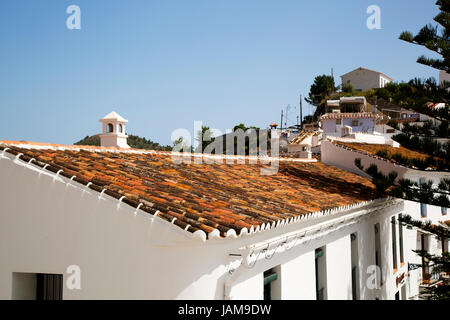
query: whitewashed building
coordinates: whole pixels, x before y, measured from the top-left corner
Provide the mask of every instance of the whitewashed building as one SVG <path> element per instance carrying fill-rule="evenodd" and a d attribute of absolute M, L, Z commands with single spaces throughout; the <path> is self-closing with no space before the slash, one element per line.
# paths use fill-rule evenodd
<path fill-rule="evenodd" d="M 183 198 L 182 193 L 172 195 L 162 182 L 158 184 L 159 192 L 143 200 L 134 200 L 133 194 L 115 192 L 111 184 L 102 189 L 101 177 L 93 176 L 90 181 L 85 180 L 92 167 L 102 164 L 99 170 L 117 165 L 123 170 L 143 161 L 163 164 L 161 177 L 148 168 L 142 172 L 150 181 L 163 181 L 179 167 L 169 165 L 169 154 L 151 152 L 127 151 L 114 152 L 110 150 L 3 142 L 0 154 L 0 188 L 2 200 L 0 231 L 0 299 L 33 299 L 39 297 L 39 279 L 45 274 L 58 289 L 50 292 L 49 298 L 76 299 L 358 299 L 394 299 L 398 294 L 403 300 L 410 296 L 398 279 L 407 273 L 405 256 L 403 266 L 393 273 L 390 220 L 405 212 L 404 201 L 391 199 L 360 200 L 369 194 L 366 187 L 354 198 L 352 189 L 365 182 L 356 176 L 318 163 L 287 160 L 280 163 L 280 170 L 305 170 L 318 179 L 333 176 L 332 180 L 324 180 L 329 189 L 312 185 L 316 180 L 306 177 L 299 185 L 290 180 L 285 181 L 291 188 L 297 185 L 301 193 L 282 189 L 269 195 L 279 208 L 288 199 L 285 210 L 274 210 L 273 215 L 251 217 L 254 213 L 276 207 L 256 199 L 269 197 L 268 193 L 241 190 L 242 196 L 235 194 L 221 200 L 218 193 L 213 196 L 218 206 L 229 199 L 231 207 L 211 207 L 211 201 L 203 204 L 212 214 L 199 214 L 200 208 L 189 207 L 190 196 L 186 193 L 186 211 L 175 212 Z M 243 183 L 255 186 L 255 179 L 261 179 L 261 188 L 278 183 L 276 177 L 255 177 Z M 331 209 L 317 210 L 313 203 L 295 204 L 309 194 L 317 202 L 325 204 Z M 381 271 L 381 286 L 377 289 L 374 267 L 378 264 Z M 214 170 L 215 177 L 220 179 L 224 172 L 203 163 L 203 170 Z M 81 164 L 81 171 L 75 171 L 77 162 L 92 157 L 89 167 Z M 179 181 L 179 187 L 188 188 L 189 182 L 172 176 L 171 181 Z M 235 175 L 255 174 L 255 168 L 243 173 L 241 164 L 239 171 L 233 171 Z M 60 170 L 55 159 L 72 160 Z M 346 189 L 336 184 L 343 178 L 349 184 Z M 249 207 L 239 209 L 243 199 L 249 199 Z M 163 199 L 175 201 L 168 207 L 164 207 Z M 118 159 L 118 163 L 102 160 L 109 157 Z M 137 172 L 127 170 L 119 174 L 132 175 Z M 79 270 L 79 284 L 73 279 Z M 137 158 L 127 165 L 129 157 Z M 243 187 L 232 183 L 232 188 Z"/>
<path fill-rule="evenodd" d="M 376 114 L 368 112 L 360 112 L 358 113 L 328 113 L 321 116 L 320 119 L 321 127 L 325 136 L 338 136 L 336 137 L 348 136 L 358 132 L 360 133 L 373 134 L 376 126 L 376 121 L 378 117 Z"/>
<path fill-rule="evenodd" d="M 380 72 L 371 70 L 361 67 L 356 69 L 341 76 L 342 85 L 346 85 L 351 84 L 355 90 L 360 91 L 365 91 L 371 89 L 384 87 L 388 83 L 393 81 L 393 79 L 386 75 Z"/>
<path fill-rule="evenodd" d="M 321 148 L 321 159 L 323 163 L 335 166 L 360 175 L 369 177 L 370 176 L 355 166 L 355 158 L 361 159 L 361 164 L 366 168 L 374 163 L 383 174 L 388 174 L 394 170 L 397 174 L 397 179 L 408 179 L 419 184 L 426 181 L 432 181 L 436 187 L 442 178 L 450 178 L 450 173 L 446 172 L 429 170 L 420 170 L 399 165 L 380 157 L 370 153 L 354 149 L 351 145 L 352 141 L 347 140 L 342 140 L 344 144 L 334 143 L 338 140 L 332 140 L 322 141 Z M 439 276 L 433 273 L 432 268 L 426 266 L 419 255 L 411 250 L 425 250 L 434 255 L 440 255 L 444 252 L 448 252 L 449 239 L 442 241 L 432 234 L 416 229 L 403 229 L 403 235 L 404 247 L 401 251 L 411 267 L 409 271 L 405 289 L 409 297 L 414 298 L 419 294 L 419 285 L 424 285 L 424 275 L 430 272 L 434 278 Z M 409 215 L 414 219 L 424 222 L 429 221 L 433 224 L 438 225 L 446 221 L 450 220 L 448 216 L 448 208 L 430 205 L 422 203 L 410 201 L 404 201 L 404 212 Z M 398 270 L 398 263 L 394 267 Z M 357 144 L 361 142 L 354 141 L 352 142 Z M 345 142 L 350 143 L 346 145 Z"/>

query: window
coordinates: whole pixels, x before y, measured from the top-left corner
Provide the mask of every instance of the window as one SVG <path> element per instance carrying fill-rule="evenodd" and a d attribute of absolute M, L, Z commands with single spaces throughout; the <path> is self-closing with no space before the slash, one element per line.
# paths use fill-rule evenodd
<path fill-rule="evenodd" d="M 421 217 L 427 217 L 427 205 L 424 203 L 420 203 L 420 207 Z M 425 178 L 423 177 L 419 179 L 419 190 L 421 187 L 425 182 Z"/>
<path fill-rule="evenodd" d="M 111 133 L 114 132 L 114 128 L 113 124 L 109 123 L 107 126 L 107 133 Z"/>
<path fill-rule="evenodd" d="M 122 124 L 118 124 L 117 128 L 119 133 L 122 133 L 123 132 L 123 128 Z"/>
<path fill-rule="evenodd" d="M 323 247 L 315 250 L 315 267 L 316 289 L 316 299 L 319 300 L 325 300 L 326 298 L 326 266 L 325 247 Z"/>
<path fill-rule="evenodd" d="M 420 250 L 428 252 L 429 246 L 429 237 L 426 235 L 422 233 L 420 235 Z M 426 261 L 424 257 L 421 258 L 422 262 L 422 278 L 426 280 L 427 279 L 429 279 L 429 266 L 427 261 Z"/>
<path fill-rule="evenodd" d="M 397 243 L 396 228 L 396 221 L 395 217 L 392 217 L 391 219 L 392 231 L 392 240 L 393 258 L 393 268 L 396 269 L 397 269 L 398 265 L 397 264 L 397 248 L 396 241 Z"/>
<path fill-rule="evenodd" d="M 399 220 L 399 227 L 398 225 L 399 233 L 399 238 L 400 256 L 400 263 L 404 263 L 404 253 L 403 236 L 403 225 Z M 401 215 L 400 216 L 401 218 Z"/>
<path fill-rule="evenodd" d="M 350 235 L 351 239 L 351 264 L 352 270 L 351 268 L 352 282 L 352 299 L 355 300 L 359 300 L 359 271 L 358 267 L 359 263 L 358 256 L 358 242 L 357 235 L 358 234 L 354 233 Z"/>
<path fill-rule="evenodd" d="M 59 274 L 37 274 L 37 291 L 36 296 L 37 300 L 62 300 L 62 296 L 63 282 L 62 280 L 63 276 Z"/>
<path fill-rule="evenodd" d="M 374 225 L 375 241 L 375 264 L 378 268 L 377 272 L 379 273 L 377 277 L 377 281 L 379 285 L 381 285 L 383 280 L 382 277 L 382 272 L 381 245 L 381 236 L 380 234 L 381 232 L 379 223 L 378 223 Z"/>
<path fill-rule="evenodd" d="M 441 214 L 443 215 L 447 215 L 447 207 L 441 207 Z"/>
<path fill-rule="evenodd" d="M 21 300 L 62 300 L 63 292 L 63 274 L 52 274 L 30 273 L 13 273 L 12 286 L 12 299 Z"/>
<path fill-rule="evenodd" d="M 342 119 L 336 119 L 336 125 L 341 125 L 342 123 Z"/>
<path fill-rule="evenodd" d="M 358 120 L 357 119 L 353 119 L 352 121 L 351 119 L 351 126 L 353 127 L 358 126 Z"/>
<path fill-rule="evenodd" d="M 272 283 L 278 279 L 278 276 L 274 269 L 271 269 L 264 272 L 264 300 L 272 300 Z"/>
<path fill-rule="evenodd" d="M 442 252 L 448 252 L 448 246 L 449 240 L 448 238 L 444 238 L 443 240 L 442 238 Z"/>
<path fill-rule="evenodd" d="M 420 203 L 421 218 L 422 217 L 427 217 L 427 205 L 423 203 Z"/>

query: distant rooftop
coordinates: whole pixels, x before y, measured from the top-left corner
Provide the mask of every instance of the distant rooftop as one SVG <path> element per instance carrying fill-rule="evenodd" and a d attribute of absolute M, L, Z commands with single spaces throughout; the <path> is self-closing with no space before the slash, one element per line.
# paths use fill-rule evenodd
<path fill-rule="evenodd" d="M 340 76 L 342 77 L 351 73 L 358 70 L 363 70 L 376 73 L 381 75 L 390 80 L 392 81 L 394 80 L 385 74 L 381 72 L 376 71 L 361 67 L 358 68 L 353 70 L 349 72 L 342 75 Z"/>

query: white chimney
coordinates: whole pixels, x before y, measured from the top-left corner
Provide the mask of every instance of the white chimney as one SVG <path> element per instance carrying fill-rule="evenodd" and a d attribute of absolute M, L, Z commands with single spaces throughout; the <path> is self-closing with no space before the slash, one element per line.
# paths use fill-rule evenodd
<path fill-rule="evenodd" d="M 103 118 L 99 120 L 102 124 L 102 133 L 100 136 L 101 142 L 101 146 L 107 147 L 111 147 L 130 148 L 127 142 L 127 137 L 128 137 L 125 133 L 125 125 L 128 121 L 116 113 L 113 111 L 107 115 Z"/>

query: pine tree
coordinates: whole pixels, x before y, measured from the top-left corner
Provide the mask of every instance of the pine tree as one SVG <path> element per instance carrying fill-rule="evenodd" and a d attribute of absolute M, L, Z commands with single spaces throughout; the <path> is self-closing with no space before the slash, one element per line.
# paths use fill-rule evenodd
<path fill-rule="evenodd" d="M 324 100 L 334 92 L 338 89 L 335 85 L 334 78 L 326 74 L 315 77 L 314 82 L 311 86 L 308 96 L 304 98 L 306 102 L 316 107 L 317 108 L 313 116 L 313 120 L 317 121 L 319 115 L 323 114 L 325 109 L 325 105 Z"/>

